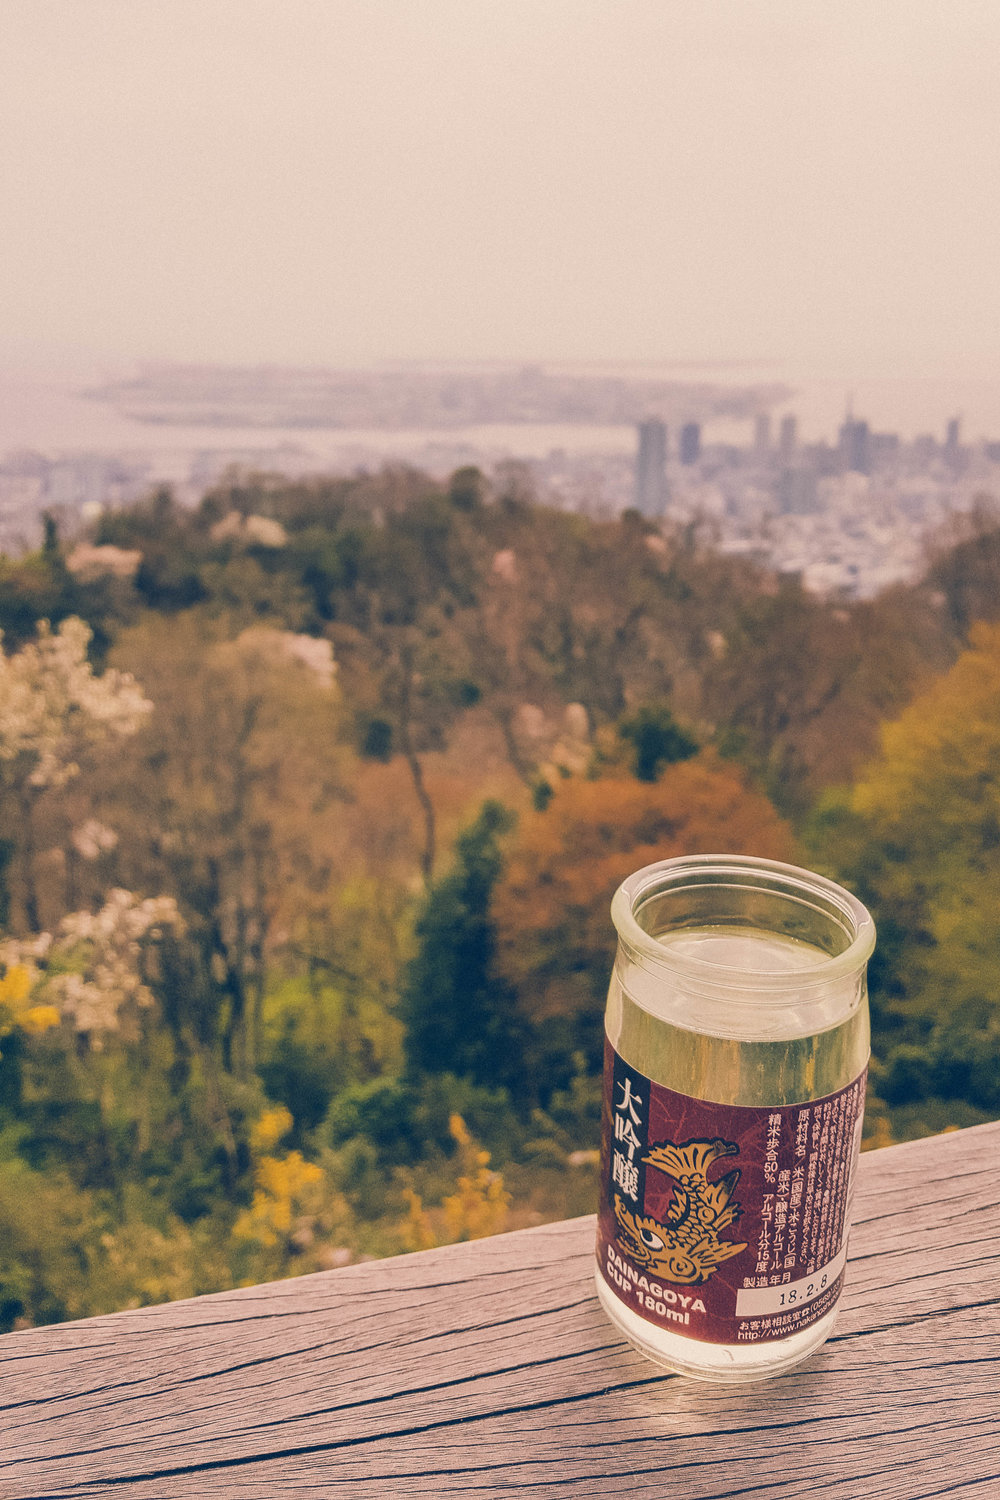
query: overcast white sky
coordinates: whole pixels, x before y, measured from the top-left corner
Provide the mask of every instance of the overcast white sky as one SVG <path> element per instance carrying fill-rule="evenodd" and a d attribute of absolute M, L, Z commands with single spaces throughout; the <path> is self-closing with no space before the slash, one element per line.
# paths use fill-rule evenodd
<path fill-rule="evenodd" d="M 803 359 L 933 372 L 945 366 L 988 377 L 998 369 L 1000 318 L 1000 4 L 995 0 L 1 0 L 0 34 L 0 353 L 83 351 L 109 356 L 340 363 L 388 358 Z"/>

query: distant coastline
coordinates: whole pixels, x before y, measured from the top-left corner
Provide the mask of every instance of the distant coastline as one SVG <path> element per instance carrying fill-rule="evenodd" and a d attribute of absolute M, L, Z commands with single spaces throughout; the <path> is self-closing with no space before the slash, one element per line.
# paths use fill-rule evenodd
<path fill-rule="evenodd" d="M 965 440 L 1000 439 L 1000 380 L 977 376 L 864 374 L 770 362 L 691 361 L 621 362 L 554 361 L 539 365 L 482 361 L 399 361 L 356 371 L 275 366 L 237 367 L 162 364 L 60 375 L 0 370 L 0 460 L 25 450 L 53 454 L 108 452 L 301 449 L 306 468 L 382 448 L 388 461 L 436 444 L 465 446 L 489 454 L 539 456 L 552 447 L 620 453 L 634 451 L 634 422 L 649 411 L 670 421 L 699 420 L 706 441 L 748 442 L 755 414 L 796 415 L 803 441 L 833 441 L 848 408 L 878 431 L 894 431 L 906 441 L 926 432 L 941 436 L 949 419 L 960 419 Z M 367 381 L 378 399 L 367 413 L 358 398 L 358 380 Z M 543 390 L 533 406 L 526 396 L 532 371 L 540 372 Z M 500 401 L 521 380 L 520 408 Z M 450 410 L 441 398 L 449 383 L 460 393 Z M 415 391 L 410 403 L 396 399 L 407 384 Z M 461 400 L 461 387 L 479 392 L 479 400 Z M 237 387 L 220 403 L 219 386 Z"/>

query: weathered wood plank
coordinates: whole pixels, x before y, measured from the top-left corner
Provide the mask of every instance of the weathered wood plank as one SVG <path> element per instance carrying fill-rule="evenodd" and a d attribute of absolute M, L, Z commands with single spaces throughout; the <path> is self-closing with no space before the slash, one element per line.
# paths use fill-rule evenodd
<path fill-rule="evenodd" d="M 916 1500 L 948 1492 L 967 1500 L 1000 1495 L 1000 1416 L 995 1392 L 1000 1374 L 1000 1124 L 870 1154 L 862 1160 L 847 1290 L 834 1339 L 795 1372 L 755 1386 L 724 1389 L 661 1375 L 620 1340 L 597 1307 L 592 1285 L 592 1218 L 490 1240 L 177 1304 L 16 1335 L 0 1340 L 0 1494 L 8 1500 L 36 1497 L 246 1497 L 360 1495 L 434 1496 L 469 1490 L 485 1494 L 606 1495 L 610 1486 L 632 1495 L 782 1500 L 823 1490 L 825 1500 Z"/>

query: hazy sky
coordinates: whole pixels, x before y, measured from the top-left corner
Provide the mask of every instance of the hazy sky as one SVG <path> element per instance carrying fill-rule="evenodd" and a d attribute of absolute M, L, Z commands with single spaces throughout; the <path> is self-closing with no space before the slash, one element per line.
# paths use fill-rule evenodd
<path fill-rule="evenodd" d="M 110 356 L 339 363 L 387 358 L 804 359 L 934 372 L 944 366 L 988 377 L 1000 369 L 1000 88 L 1000 4 L 995 0 L 0 0 L 0 355 L 76 350 Z"/>

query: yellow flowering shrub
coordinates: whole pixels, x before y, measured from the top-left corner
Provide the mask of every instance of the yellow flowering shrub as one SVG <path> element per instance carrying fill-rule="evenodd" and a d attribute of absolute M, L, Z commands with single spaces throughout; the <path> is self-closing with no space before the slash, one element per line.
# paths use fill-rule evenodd
<path fill-rule="evenodd" d="M 299 1249 L 296 1239 L 310 1241 L 329 1197 L 324 1174 L 319 1166 L 306 1160 L 300 1151 L 294 1149 L 283 1156 L 274 1155 L 274 1150 L 292 1128 L 294 1118 L 284 1105 L 276 1105 L 265 1110 L 250 1129 L 250 1145 L 254 1160 L 254 1191 L 251 1205 L 238 1216 L 233 1227 L 234 1238 L 270 1249 Z"/>
<path fill-rule="evenodd" d="M 25 964 L 12 964 L 0 980 L 0 1038 L 18 1029 L 32 1035 L 37 1035 L 59 1024 L 61 1018 L 58 1008 L 49 1004 L 30 1004 L 34 983 L 31 969 Z"/>
<path fill-rule="evenodd" d="M 489 1168 L 490 1153 L 480 1148 L 473 1139 L 462 1117 L 454 1112 L 449 1119 L 449 1130 L 457 1145 L 460 1167 L 454 1191 L 446 1196 L 438 1209 L 426 1209 L 420 1196 L 410 1188 L 403 1189 L 410 1209 L 400 1228 L 405 1248 L 415 1250 L 486 1237 L 506 1229 L 511 1199 L 500 1173 Z"/>
<path fill-rule="evenodd" d="M 239 1215 L 232 1230 L 237 1239 L 252 1240 L 271 1248 L 288 1239 L 301 1220 L 315 1217 L 322 1207 L 324 1174 L 318 1165 L 308 1162 L 297 1149 L 282 1157 L 262 1156 L 254 1168 L 255 1187 L 251 1206 Z"/>
<path fill-rule="evenodd" d="M 250 1147 L 255 1154 L 270 1152 L 292 1128 L 293 1118 L 290 1111 L 282 1104 L 266 1110 L 252 1126 L 250 1134 Z"/>

